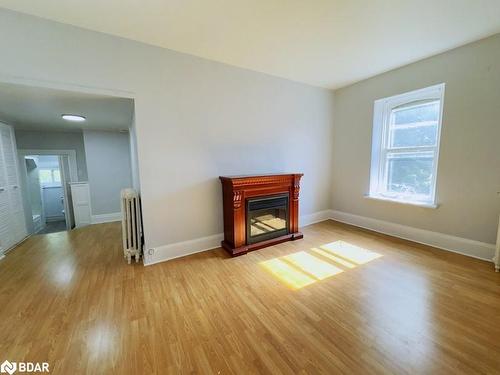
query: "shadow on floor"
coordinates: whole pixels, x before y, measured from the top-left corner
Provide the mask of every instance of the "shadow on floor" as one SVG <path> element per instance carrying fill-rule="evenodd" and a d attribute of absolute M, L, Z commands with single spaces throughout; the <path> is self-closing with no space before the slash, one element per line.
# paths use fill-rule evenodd
<path fill-rule="evenodd" d="M 38 232 L 37 234 L 45 234 L 58 232 L 65 231 L 67 230 L 66 226 L 66 222 L 63 220 L 59 221 L 55 221 L 47 222 L 45 228 Z"/>

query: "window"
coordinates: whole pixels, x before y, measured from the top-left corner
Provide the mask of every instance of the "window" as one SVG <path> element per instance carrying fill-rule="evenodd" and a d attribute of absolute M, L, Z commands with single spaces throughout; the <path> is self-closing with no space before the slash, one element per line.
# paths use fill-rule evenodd
<path fill-rule="evenodd" d="M 59 169 L 49 169 L 45 168 L 43 169 L 39 169 L 39 173 L 40 183 L 44 186 L 60 186 L 61 184 L 61 178 Z"/>
<path fill-rule="evenodd" d="M 438 161 L 444 89 L 444 84 L 434 86 L 375 101 L 374 108 L 374 114 L 372 148 L 372 154 L 369 197 L 427 206 L 436 206 L 435 198 L 437 165 Z"/>

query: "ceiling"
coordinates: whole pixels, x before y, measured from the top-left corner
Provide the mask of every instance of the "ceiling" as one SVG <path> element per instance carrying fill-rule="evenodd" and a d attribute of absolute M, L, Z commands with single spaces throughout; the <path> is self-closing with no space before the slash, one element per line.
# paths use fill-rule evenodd
<path fill-rule="evenodd" d="M 500 0 L 257 0 L 152 0 L 148 1 L 126 0 L 0 0 L 0 6 L 49 19 L 135 40 L 257 71 L 266 73 L 318 86 L 337 88 L 482 38 L 500 32 Z"/>
<path fill-rule="evenodd" d="M 57 130 L 74 131 L 82 129 L 127 130 L 131 123 L 134 108 L 133 99 L 121 98 L 58 90 L 3 83 L 0 83 L 0 120 L 9 123 L 18 129 L 33 130 Z M 62 119 L 61 114 L 76 114 L 86 117 L 86 122 L 69 122 Z"/>

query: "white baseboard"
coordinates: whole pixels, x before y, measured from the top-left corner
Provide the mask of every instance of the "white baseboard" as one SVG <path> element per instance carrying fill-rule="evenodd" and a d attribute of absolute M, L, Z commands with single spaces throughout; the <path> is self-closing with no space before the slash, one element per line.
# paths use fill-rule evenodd
<path fill-rule="evenodd" d="M 121 211 L 116 213 L 93 215 L 91 217 L 91 223 L 93 224 L 97 224 L 110 222 L 121 221 L 122 217 Z"/>
<path fill-rule="evenodd" d="M 149 265 L 204 251 L 220 247 L 220 244 L 224 237 L 222 233 L 214 235 L 200 238 L 157 247 L 153 249 L 145 249 L 144 264 Z M 321 221 L 328 220 L 331 216 L 331 209 L 301 216 L 299 221 L 302 227 Z M 149 254 L 149 250 L 152 250 L 153 254 Z"/>
<path fill-rule="evenodd" d="M 220 244 L 224 237 L 222 233 L 214 235 L 186 241 L 174 243 L 174 244 L 160 246 L 152 249 L 144 249 L 144 264 L 149 265 L 193 254 L 220 247 Z M 153 254 L 150 254 L 151 250 Z"/>
<path fill-rule="evenodd" d="M 331 219 L 381 233 L 404 239 L 472 257 L 491 262 L 495 251 L 495 245 L 445 234 L 380 220 L 356 215 L 339 211 L 332 210 L 332 214 Z"/>
<path fill-rule="evenodd" d="M 435 232 L 430 231 L 393 223 L 334 210 L 326 210 L 301 216 L 300 223 L 302 227 L 330 219 L 400 238 L 446 250 L 484 260 L 491 261 L 494 255 L 495 249 L 495 245 Z M 220 243 L 223 239 L 223 233 L 213 235 L 186 241 L 160 246 L 150 249 L 145 249 L 144 265 L 150 265 L 196 253 L 220 247 Z M 152 250 L 152 254 L 148 253 Z"/>
<path fill-rule="evenodd" d="M 299 222 L 301 228 L 302 227 L 303 227 L 316 223 L 330 219 L 332 216 L 332 210 L 323 210 L 325 211 L 321 211 L 314 213 L 300 216 Z"/>

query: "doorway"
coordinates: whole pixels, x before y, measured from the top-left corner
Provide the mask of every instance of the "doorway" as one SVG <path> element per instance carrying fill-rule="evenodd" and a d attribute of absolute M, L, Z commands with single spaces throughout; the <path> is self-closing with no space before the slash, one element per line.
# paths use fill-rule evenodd
<path fill-rule="evenodd" d="M 21 166 L 25 172 L 25 195 L 24 199 L 26 208 L 26 220 L 29 234 L 43 234 L 59 232 L 69 230 L 74 227 L 73 213 L 69 188 L 69 184 L 71 181 L 71 169 L 70 156 L 66 154 L 51 154 L 48 151 L 43 154 L 30 153 L 26 151 L 20 151 Z"/>

